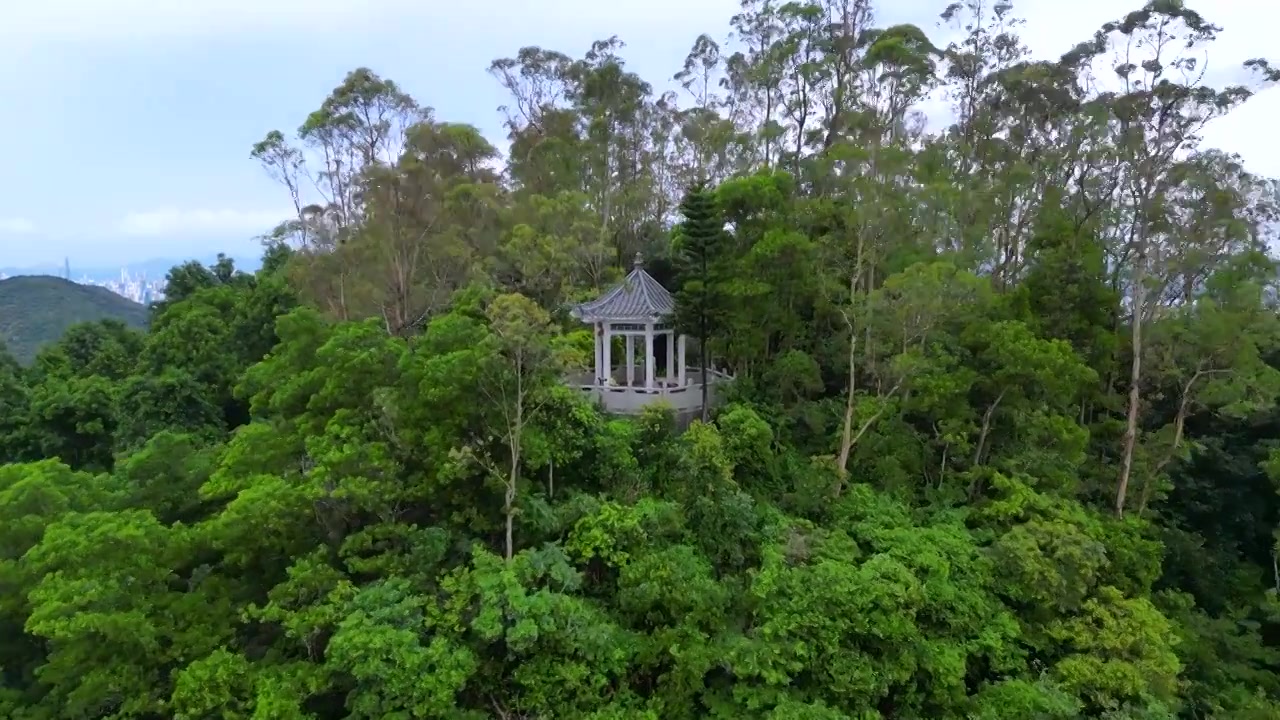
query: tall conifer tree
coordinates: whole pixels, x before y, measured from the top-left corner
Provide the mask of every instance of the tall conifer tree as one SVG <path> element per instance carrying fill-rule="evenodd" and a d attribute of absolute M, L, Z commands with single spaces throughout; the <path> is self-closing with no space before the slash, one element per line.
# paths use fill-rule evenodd
<path fill-rule="evenodd" d="M 723 220 L 714 191 L 704 182 L 698 182 L 687 191 L 679 207 L 683 220 L 677 229 L 675 240 L 675 255 L 678 283 L 675 294 L 675 324 L 678 332 L 696 337 L 699 343 L 699 367 L 702 385 L 702 415 L 705 422 L 709 413 L 708 346 L 725 314 L 726 300 L 725 288 L 727 280 L 726 262 L 727 240 Z"/>

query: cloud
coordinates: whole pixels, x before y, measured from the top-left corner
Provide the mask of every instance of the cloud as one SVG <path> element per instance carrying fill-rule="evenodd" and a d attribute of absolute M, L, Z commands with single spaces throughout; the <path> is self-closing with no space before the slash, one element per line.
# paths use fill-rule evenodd
<path fill-rule="evenodd" d="M 26 218 L 18 217 L 10 217 L 6 218 L 0 218 L 0 234 L 21 235 L 33 234 L 36 230 L 36 227 L 34 223 Z"/>
<path fill-rule="evenodd" d="M 118 224 L 117 229 L 122 235 L 148 237 L 167 235 L 255 235 L 265 233 L 293 214 L 290 210 L 265 210 L 197 209 L 183 210 L 171 208 L 129 213 Z"/>

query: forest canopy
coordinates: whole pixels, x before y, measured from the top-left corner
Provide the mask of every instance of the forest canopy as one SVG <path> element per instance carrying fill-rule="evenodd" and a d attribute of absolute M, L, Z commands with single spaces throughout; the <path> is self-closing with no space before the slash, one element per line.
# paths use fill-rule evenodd
<path fill-rule="evenodd" d="M 110 321 L 77 325 L 25 367 L 0 350 L 0 717 L 21 720 L 653 719 L 870 720 L 1270 719 L 1280 717 L 1280 495 L 1280 317 L 1276 284 L 1277 183 L 1199 141 L 1200 130 L 1279 78 L 1265 60 L 1246 62 L 1247 85 L 1210 86 L 1202 67 L 1219 29 L 1177 0 L 1156 0 L 1107 24 L 1058 59 L 1031 56 L 1010 3 L 967 0 L 940 9 L 946 32 L 877 24 L 869 0 L 746 1 L 729 26 L 697 39 L 666 94 L 626 69 L 619 39 L 600 40 L 580 57 L 528 46 L 488 68 L 510 95 L 502 153 L 474 127 L 442 119 L 390 79 L 356 68 L 290 133 L 271 131 L 251 150 L 297 211 L 266 238 L 262 270 L 241 273 L 230 260 L 175 267 L 144 332 Z M 674 318 L 698 359 L 733 375 L 708 418 L 682 423 L 659 403 L 637 416 L 608 416 L 562 379 L 591 363 L 592 332 L 567 311 L 620 281 L 637 255 L 676 298 Z M 950 106 L 946 122 L 926 122 L 923 104 L 941 98 Z"/>

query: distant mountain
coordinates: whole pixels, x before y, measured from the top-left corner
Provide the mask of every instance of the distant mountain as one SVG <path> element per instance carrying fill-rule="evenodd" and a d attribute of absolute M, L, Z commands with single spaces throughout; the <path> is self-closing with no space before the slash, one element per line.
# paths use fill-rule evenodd
<path fill-rule="evenodd" d="M 0 338 L 18 361 L 24 364 L 30 363 L 43 346 L 58 341 L 71 325 L 105 319 L 115 319 L 134 327 L 144 328 L 149 314 L 144 306 L 120 296 L 105 288 L 74 283 L 53 276 L 21 276 L 0 280 Z"/>

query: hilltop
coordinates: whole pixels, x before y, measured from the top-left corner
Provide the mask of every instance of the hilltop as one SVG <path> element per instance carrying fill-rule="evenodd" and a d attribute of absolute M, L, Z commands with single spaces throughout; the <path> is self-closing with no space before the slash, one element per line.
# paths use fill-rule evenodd
<path fill-rule="evenodd" d="M 144 306 L 101 287 L 82 285 L 52 276 L 21 276 L 0 280 L 0 338 L 20 363 L 29 363 L 41 347 L 58 340 L 68 328 L 78 323 L 115 318 L 133 327 L 143 328 L 147 320 L 147 310 Z"/>

